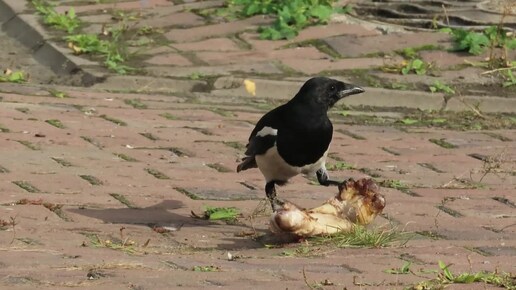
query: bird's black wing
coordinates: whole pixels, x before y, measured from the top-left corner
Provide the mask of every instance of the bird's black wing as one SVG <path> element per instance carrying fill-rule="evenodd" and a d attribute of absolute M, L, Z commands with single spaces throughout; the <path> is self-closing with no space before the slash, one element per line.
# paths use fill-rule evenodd
<path fill-rule="evenodd" d="M 247 149 L 245 153 L 246 157 L 243 158 L 241 163 L 237 166 L 237 172 L 251 168 L 256 168 L 257 166 L 255 159 L 255 155 L 263 154 L 269 149 L 275 145 L 277 132 L 281 123 L 281 118 L 283 109 L 282 105 L 264 115 L 258 122 L 250 135 L 248 144 L 246 146 Z"/>

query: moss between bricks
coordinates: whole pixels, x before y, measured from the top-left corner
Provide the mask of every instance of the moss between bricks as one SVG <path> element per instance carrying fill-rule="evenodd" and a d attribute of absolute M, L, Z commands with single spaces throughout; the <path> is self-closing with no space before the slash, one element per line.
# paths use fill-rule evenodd
<path fill-rule="evenodd" d="M 63 212 L 62 207 L 64 205 L 49 203 L 43 203 L 43 206 L 49 210 L 57 215 L 58 217 L 67 222 L 69 222 L 74 221 L 70 218 Z"/>
<path fill-rule="evenodd" d="M 139 208 L 136 206 L 125 197 L 124 195 L 116 193 L 111 193 L 110 196 L 111 196 L 117 200 L 121 203 L 125 205 L 129 208 Z"/>
<path fill-rule="evenodd" d="M 168 176 L 161 172 L 155 169 L 151 168 L 145 168 L 144 170 L 148 173 L 154 176 L 155 178 L 160 179 L 171 179 Z"/>
<path fill-rule="evenodd" d="M 120 126 L 127 126 L 127 123 L 121 120 L 108 116 L 104 114 L 99 116 L 99 117 L 103 119 L 111 122 L 116 124 Z"/>
<path fill-rule="evenodd" d="M 366 138 L 357 134 L 356 134 L 344 129 L 338 129 L 337 132 L 341 133 L 350 137 L 357 140 L 366 140 Z"/>
<path fill-rule="evenodd" d="M 148 107 L 147 105 L 142 102 L 138 99 L 127 99 L 123 101 L 125 102 L 124 103 L 133 107 L 133 108 L 140 109 L 147 109 Z"/>
<path fill-rule="evenodd" d="M 91 144 L 100 149 L 103 149 L 103 147 L 100 143 L 96 141 L 92 138 L 87 136 L 80 136 L 82 139 Z"/>
<path fill-rule="evenodd" d="M 220 108 L 212 107 L 214 108 L 209 108 L 208 110 L 212 112 L 222 116 L 225 117 L 233 117 L 236 115 L 231 112 Z"/>
<path fill-rule="evenodd" d="M 400 153 L 397 152 L 391 149 L 385 147 L 381 147 L 382 150 L 395 156 L 400 156 Z"/>
<path fill-rule="evenodd" d="M 79 177 L 80 177 L 88 182 L 92 185 L 103 185 L 103 182 L 97 178 L 91 175 L 79 175 Z"/>
<path fill-rule="evenodd" d="M 516 204 L 508 199 L 503 197 L 493 197 L 492 199 L 496 201 L 500 202 L 509 206 L 509 207 L 516 208 Z"/>
<path fill-rule="evenodd" d="M 223 141 L 223 144 L 230 147 L 238 150 L 241 151 L 246 149 L 246 146 L 241 143 L 237 141 Z"/>
<path fill-rule="evenodd" d="M 18 107 L 14 109 L 22 113 L 27 114 L 28 114 L 30 110 L 28 109 L 30 108 L 22 107 Z"/>
<path fill-rule="evenodd" d="M 199 132 L 204 135 L 211 136 L 213 135 L 213 133 L 207 129 L 203 128 L 187 126 L 185 126 L 182 128 L 193 130 Z"/>
<path fill-rule="evenodd" d="M 178 187 L 174 188 L 174 189 L 188 197 L 193 200 L 202 200 L 202 198 L 197 195 L 196 194 L 191 192 L 184 188 Z"/>
<path fill-rule="evenodd" d="M 486 135 L 499 140 L 505 142 L 510 142 L 513 140 L 509 138 L 499 134 L 491 132 L 482 132 Z"/>
<path fill-rule="evenodd" d="M 437 168 L 433 165 L 429 163 L 418 163 L 418 165 L 424 168 L 426 168 L 433 171 L 437 173 L 445 173 L 445 172 Z"/>
<path fill-rule="evenodd" d="M 17 142 L 23 145 L 32 150 L 40 150 L 40 147 L 38 145 L 34 144 L 29 141 L 23 140 L 17 140 Z"/>
<path fill-rule="evenodd" d="M 225 173 L 232 172 L 234 171 L 226 167 L 219 163 L 210 163 L 205 165 L 207 166 L 218 171 L 218 172 Z"/>
<path fill-rule="evenodd" d="M 169 120 L 178 120 L 178 117 L 167 112 L 161 114 L 158 116 L 160 116 Z"/>
<path fill-rule="evenodd" d="M 429 141 L 441 147 L 448 149 L 452 149 L 457 148 L 457 146 L 448 142 L 443 138 L 439 139 L 435 139 L 431 138 L 433 139 L 429 139 Z"/>
<path fill-rule="evenodd" d="M 159 138 L 151 133 L 149 132 L 145 132 L 143 133 L 138 133 L 142 136 L 150 140 L 155 141 L 159 140 Z"/>
<path fill-rule="evenodd" d="M 63 166 L 65 167 L 69 167 L 73 166 L 70 162 L 62 158 L 52 157 L 51 159 Z"/>
<path fill-rule="evenodd" d="M 463 215 L 459 212 L 450 208 L 447 207 L 443 205 L 438 205 L 437 208 L 442 211 L 450 215 L 450 216 L 457 217 L 463 217 Z"/>
<path fill-rule="evenodd" d="M 12 181 L 12 183 L 18 186 L 28 192 L 33 193 L 40 193 L 41 191 L 37 188 L 28 182 L 26 181 Z"/>
<path fill-rule="evenodd" d="M 418 234 L 422 236 L 427 237 L 434 240 L 445 239 L 446 237 L 435 232 L 431 231 L 417 231 L 416 234 Z"/>
<path fill-rule="evenodd" d="M 9 133 L 10 131 L 10 130 L 1 124 L 0 125 L 0 133 Z"/>
<path fill-rule="evenodd" d="M 129 162 L 138 162 L 138 160 L 132 157 L 122 153 L 114 153 L 114 155 L 123 160 Z"/>
<path fill-rule="evenodd" d="M 64 129 L 65 127 L 64 125 L 60 120 L 56 119 L 48 119 L 50 120 L 45 120 L 45 122 L 57 128 Z"/>

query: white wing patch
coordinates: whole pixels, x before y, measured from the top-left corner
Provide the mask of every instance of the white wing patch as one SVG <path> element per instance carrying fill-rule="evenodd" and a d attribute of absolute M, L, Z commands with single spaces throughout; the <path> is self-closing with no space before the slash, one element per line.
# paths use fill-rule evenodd
<path fill-rule="evenodd" d="M 271 127 L 266 126 L 258 132 L 256 136 L 260 137 L 264 137 L 268 135 L 271 135 L 276 136 L 278 130 Z"/>

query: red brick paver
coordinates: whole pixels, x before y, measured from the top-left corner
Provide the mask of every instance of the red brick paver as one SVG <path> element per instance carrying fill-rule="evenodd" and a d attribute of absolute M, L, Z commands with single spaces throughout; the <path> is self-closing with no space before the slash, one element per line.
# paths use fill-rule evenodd
<path fill-rule="evenodd" d="M 2 288 L 20 289 L 77 287 L 83 289 L 158 289 L 216 287 L 227 289 L 299 289 L 306 287 L 302 272 L 309 283 L 334 283 L 323 289 L 400 289 L 425 278 L 409 275 L 393 275 L 382 272 L 411 260 L 413 269 L 437 269 L 437 260 L 453 263 L 453 271 L 482 270 L 514 272 L 514 258 L 516 254 L 514 180 L 515 141 L 504 142 L 484 134 L 430 129 L 406 131 L 386 127 L 346 126 L 336 121 L 331 163 L 340 158 L 365 172 L 380 174 L 378 178 L 399 180 L 408 186 L 408 190 L 382 188 L 387 200 L 385 214 L 376 220 L 374 227 L 390 222 L 406 230 L 420 233 L 403 247 L 376 249 L 342 249 L 297 243 L 278 248 L 267 248 L 259 241 L 270 236 L 267 229 L 267 214 L 247 220 L 263 199 L 263 180 L 257 170 L 236 174 L 234 168 L 253 124 L 264 113 L 245 100 L 235 100 L 232 106 L 205 101 L 192 103 L 187 97 L 156 96 L 69 91 L 71 98 L 61 99 L 43 95 L 19 94 L 1 94 L 0 170 L 0 219 L 7 222 L 13 217 L 16 226 L 6 225 L 0 229 Z M 306 206 L 316 206 L 333 194 L 335 189 L 309 185 L 306 179 L 299 177 L 280 189 L 280 196 Z M 207 206 L 236 206 L 245 216 L 233 225 L 190 218 L 190 211 L 200 213 Z M 501 169 L 504 173 L 486 175 L 481 186 L 453 181 L 454 178 L 477 181 L 483 164 L 467 154 L 495 154 L 505 150 L 506 162 Z M 363 177 L 368 175 L 357 170 L 331 171 L 333 178 Z M 459 147 L 447 150 L 429 142 L 430 138 L 445 139 Z M 58 119 L 65 128 L 56 128 L 45 121 Z M 300 253 L 308 246 L 314 254 L 304 258 Z M 120 249 L 110 249 L 109 243 L 127 243 Z M 132 108 L 130 101 L 145 104 L 145 109 Z M 496 132 L 515 140 L 514 131 Z M 237 259 L 228 261 L 228 252 Z M 484 289 L 480 284 L 469 289 Z M 165 233 L 154 231 L 159 226 Z"/>

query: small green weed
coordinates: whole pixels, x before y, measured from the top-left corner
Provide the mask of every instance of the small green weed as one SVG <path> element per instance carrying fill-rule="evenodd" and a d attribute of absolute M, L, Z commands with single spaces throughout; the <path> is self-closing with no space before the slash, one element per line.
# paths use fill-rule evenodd
<path fill-rule="evenodd" d="M 237 218 L 239 214 L 239 210 L 237 208 L 233 207 L 216 207 L 206 206 L 204 211 L 204 215 L 202 218 L 210 220 L 220 220 L 233 221 Z"/>
<path fill-rule="evenodd" d="M 419 58 L 413 58 L 408 60 L 404 60 L 400 63 L 390 64 L 382 66 L 381 69 L 382 71 L 390 73 L 400 73 L 404 75 L 411 74 L 413 73 L 419 75 L 425 75 L 431 72 L 434 68 L 432 64 L 424 61 Z"/>
<path fill-rule="evenodd" d="M 96 34 L 78 34 L 66 36 L 65 39 L 68 43 L 68 46 L 72 49 L 75 54 L 86 54 L 99 55 L 104 59 L 104 63 L 106 67 L 120 74 L 126 74 L 133 69 L 128 66 L 122 64 L 127 61 L 129 54 L 126 47 L 123 43 L 122 36 L 125 30 L 122 25 L 122 27 L 110 29 L 111 38 L 107 40 L 101 39 Z"/>
<path fill-rule="evenodd" d="M 355 169 L 355 166 L 352 164 L 348 163 L 344 161 L 337 161 L 337 162 L 330 164 L 327 165 L 327 170 L 331 171 L 335 171 L 346 170 Z"/>
<path fill-rule="evenodd" d="M 161 114 L 158 116 L 160 116 L 169 120 L 177 120 L 178 118 L 178 117 L 167 112 Z"/>
<path fill-rule="evenodd" d="M 504 74 L 503 75 L 505 79 L 505 80 L 502 85 L 504 86 L 502 87 L 508 87 L 516 85 L 516 78 L 513 73 L 512 70 L 516 68 L 509 68 L 506 70 L 504 70 Z"/>
<path fill-rule="evenodd" d="M 411 273 L 410 268 L 410 267 L 412 263 L 410 262 L 405 262 L 402 267 L 397 268 L 393 268 L 386 270 L 382 271 L 389 274 L 407 274 Z"/>
<path fill-rule="evenodd" d="M 43 20 L 45 24 L 55 27 L 58 29 L 66 31 L 68 33 L 72 33 L 79 27 L 81 23 L 75 13 L 74 9 L 70 8 L 67 12 L 63 13 L 63 14 L 56 12 L 52 5 L 46 1 L 42 0 L 32 0 L 32 3 L 37 12 L 43 16 Z"/>
<path fill-rule="evenodd" d="M 401 69 L 401 73 L 404 75 L 411 74 L 409 73 L 414 73 L 418 75 L 425 75 L 430 67 L 431 67 L 431 64 L 427 63 L 422 60 L 418 58 L 417 58 L 407 61 L 409 62 L 404 62 L 404 66 Z"/>
<path fill-rule="evenodd" d="M 390 179 L 386 180 L 383 180 L 378 184 L 383 187 L 391 188 L 399 190 L 403 189 L 407 189 L 410 187 L 402 182 L 403 181 L 397 180 Z"/>
<path fill-rule="evenodd" d="M 280 253 L 281 256 L 288 257 L 305 257 L 310 256 L 314 254 L 313 248 L 311 247 L 305 246 L 301 246 L 297 248 L 292 250 L 286 250 Z"/>
<path fill-rule="evenodd" d="M 69 98 L 69 95 L 66 93 L 65 92 L 53 89 L 49 89 L 48 92 L 54 97 L 63 99 L 64 98 Z"/>
<path fill-rule="evenodd" d="M 149 107 L 139 99 L 126 99 L 125 98 L 124 103 L 133 107 L 133 108 L 140 109 L 146 109 Z"/>
<path fill-rule="evenodd" d="M 192 271 L 197 272 L 219 272 L 220 270 L 220 268 L 216 266 L 210 265 L 208 266 L 194 266 L 192 269 Z"/>
<path fill-rule="evenodd" d="M 364 247 L 377 248 L 397 246 L 403 246 L 412 238 L 412 234 L 402 231 L 397 231 L 397 228 L 385 229 L 368 229 L 363 226 L 356 225 L 350 232 L 340 232 L 336 234 L 326 236 L 310 238 L 309 240 L 316 244 L 327 244 L 329 243 L 340 248 L 357 247 Z"/>
<path fill-rule="evenodd" d="M 333 8 L 334 0 L 288 0 L 272 1 L 250 0 L 227 0 L 226 7 L 218 11 L 218 15 L 248 17 L 260 14 L 273 15 L 276 17 L 276 21 L 271 26 L 265 27 L 260 27 L 259 31 L 261 39 L 270 39 L 274 40 L 283 39 L 291 39 L 298 35 L 299 30 L 311 25 L 324 24 L 328 22 L 332 13 L 336 12 L 341 13 L 347 13 L 351 12 L 351 5 L 338 9 Z"/>
<path fill-rule="evenodd" d="M 405 125 L 412 125 L 416 124 L 420 122 L 419 120 L 406 117 L 398 121 L 401 123 Z"/>
<path fill-rule="evenodd" d="M 123 232 L 124 226 L 120 230 L 121 236 L 120 240 L 115 238 L 111 239 L 101 239 L 97 234 L 83 233 L 89 238 L 91 246 L 95 248 L 106 248 L 123 252 L 132 255 L 138 254 L 142 251 L 138 246 L 135 241 L 123 237 Z M 87 246 L 86 242 L 83 242 L 83 246 Z M 146 247 L 147 243 L 141 247 Z"/>
<path fill-rule="evenodd" d="M 65 127 L 64 125 L 60 120 L 56 119 L 48 119 L 50 120 L 45 120 L 45 122 L 57 128 L 64 129 Z"/>
<path fill-rule="evenodd" d="M 3 74 L 0 74 L 0 83 L 3 82 L 18 83 L 22 83 L 27 82 L 27 74 L 23 71 L 14 71 L 14 72 L 8 69 L 6 69 Z"/>
<path fill-rule="evenodd" d="M 439 271 L 436 278 L 423 281 L 404 289 L 409 290 L 420 290 L 443 289 L 447 286 L 453 284 L 462 284 L 483 283 L 512 290 L 516 290 L 516 276 L 509 273 L 499 273 L 498 271 L 490 272 L 483 271 L 477 272 L 464 272 L 459 274 L 455 274 L 449 269 L 450 265 L 446 265 L 443 261 L 439 261 Z"/>
<path fill-rule="evenodd" d="M 505 47 L 508 49 L 516 49 L 516 38 L 506 31 L 496 26 L 490 26 L 481 32 L 476 32 L 459 28 L 455 29 L 449 28 L 444 28 L 440 31 L 451 34 L 454 41 L 454 46 L 453 50 L 458 51 L 466 51 L 471 54 L 478 55 L 484 52 L 487 48 L 494 47 Z"/>
<path fill-rule="evenodd" d="M 410 47 L 404 48 L 401 50 L 396 51 L 397 53 L 407 59 L 411 59 L 418 58 L 419 56 L 419 52 L 422 51 L 426 51 L 437 50 L 442 49 L 442 47 L 431 44 L 427 45 L 426 45 L 415 47 Z"/>
<path fill-rule="evenodd" d="M 483 33 L 482 33 L 461 29 L 444 28 L 439 31 L 445 32 L 451 34 L 452 38 L 454 41 L 454 51 L 466 51 L 471 54 L 478 55 L 485 51 L 485 50 L 489 45 L 489 38 Z"/>
<path fill-rule="evenodd" d="M 446 95 L 453 95 L 455 94 L 455 90 L 451 87 L 447 85 L 440 82 L 441 81 L 436 80 L 430 87 L 429 85 L 429 90 L 433 93 L 439 92 L 443 92 Z"/>
<path fill-rule="evenodd" d="M 31 0 L 33 5 L 39 14 L 41 14 L 45 23 L 58 29 L 66 31 L 68 35 L 64 38 L 68 43 L 68 47 L 76 54 L 86 54 L 99 55 L 104 59 L 104 63 L 107 68 L 121 74 L 126 74 L 134 68 L 122 64 L 128 60 L 129 55 L 127 48 L 127 44 L 124 37 L 128 29 L 127 25 L 123 22 L 119 25 L 105 31 L 103 34 L 110 39 L 105 40 L 94 34 L 73 34 L 79 27 L 81 23 L 73 8 L 63 14 L 57 13 L 51 4 L 44 0 Z"/>
<path fill-rule="evenodd" d="M 198 80 L 203 78 L 206 76 L 201 72 L 195 72 L 191 73 L 188 77 L 189 79 L 194 80 Z"/>
<path fill-rule="evenodd" d="M 470 31 L 470 30 L 446 28 L 440 30 L 451 34 L 454 41 L 454 51 L 465 51 L 474 55 L 480 55 L 488 49 L 489 51 L 489 57 L 487 61 L 487 66 L 492 68 L 503 67 L 511 67 L 512 62 L 509 58 L 508 50 L 516 50 L 516 37 L 514 34 L 504 30 L 502 26 L 504 16 L 498 25 L 491 25 L 481 32 Z M 502 53 L 497 56 L 495 54 L 497 48 Z"/>

